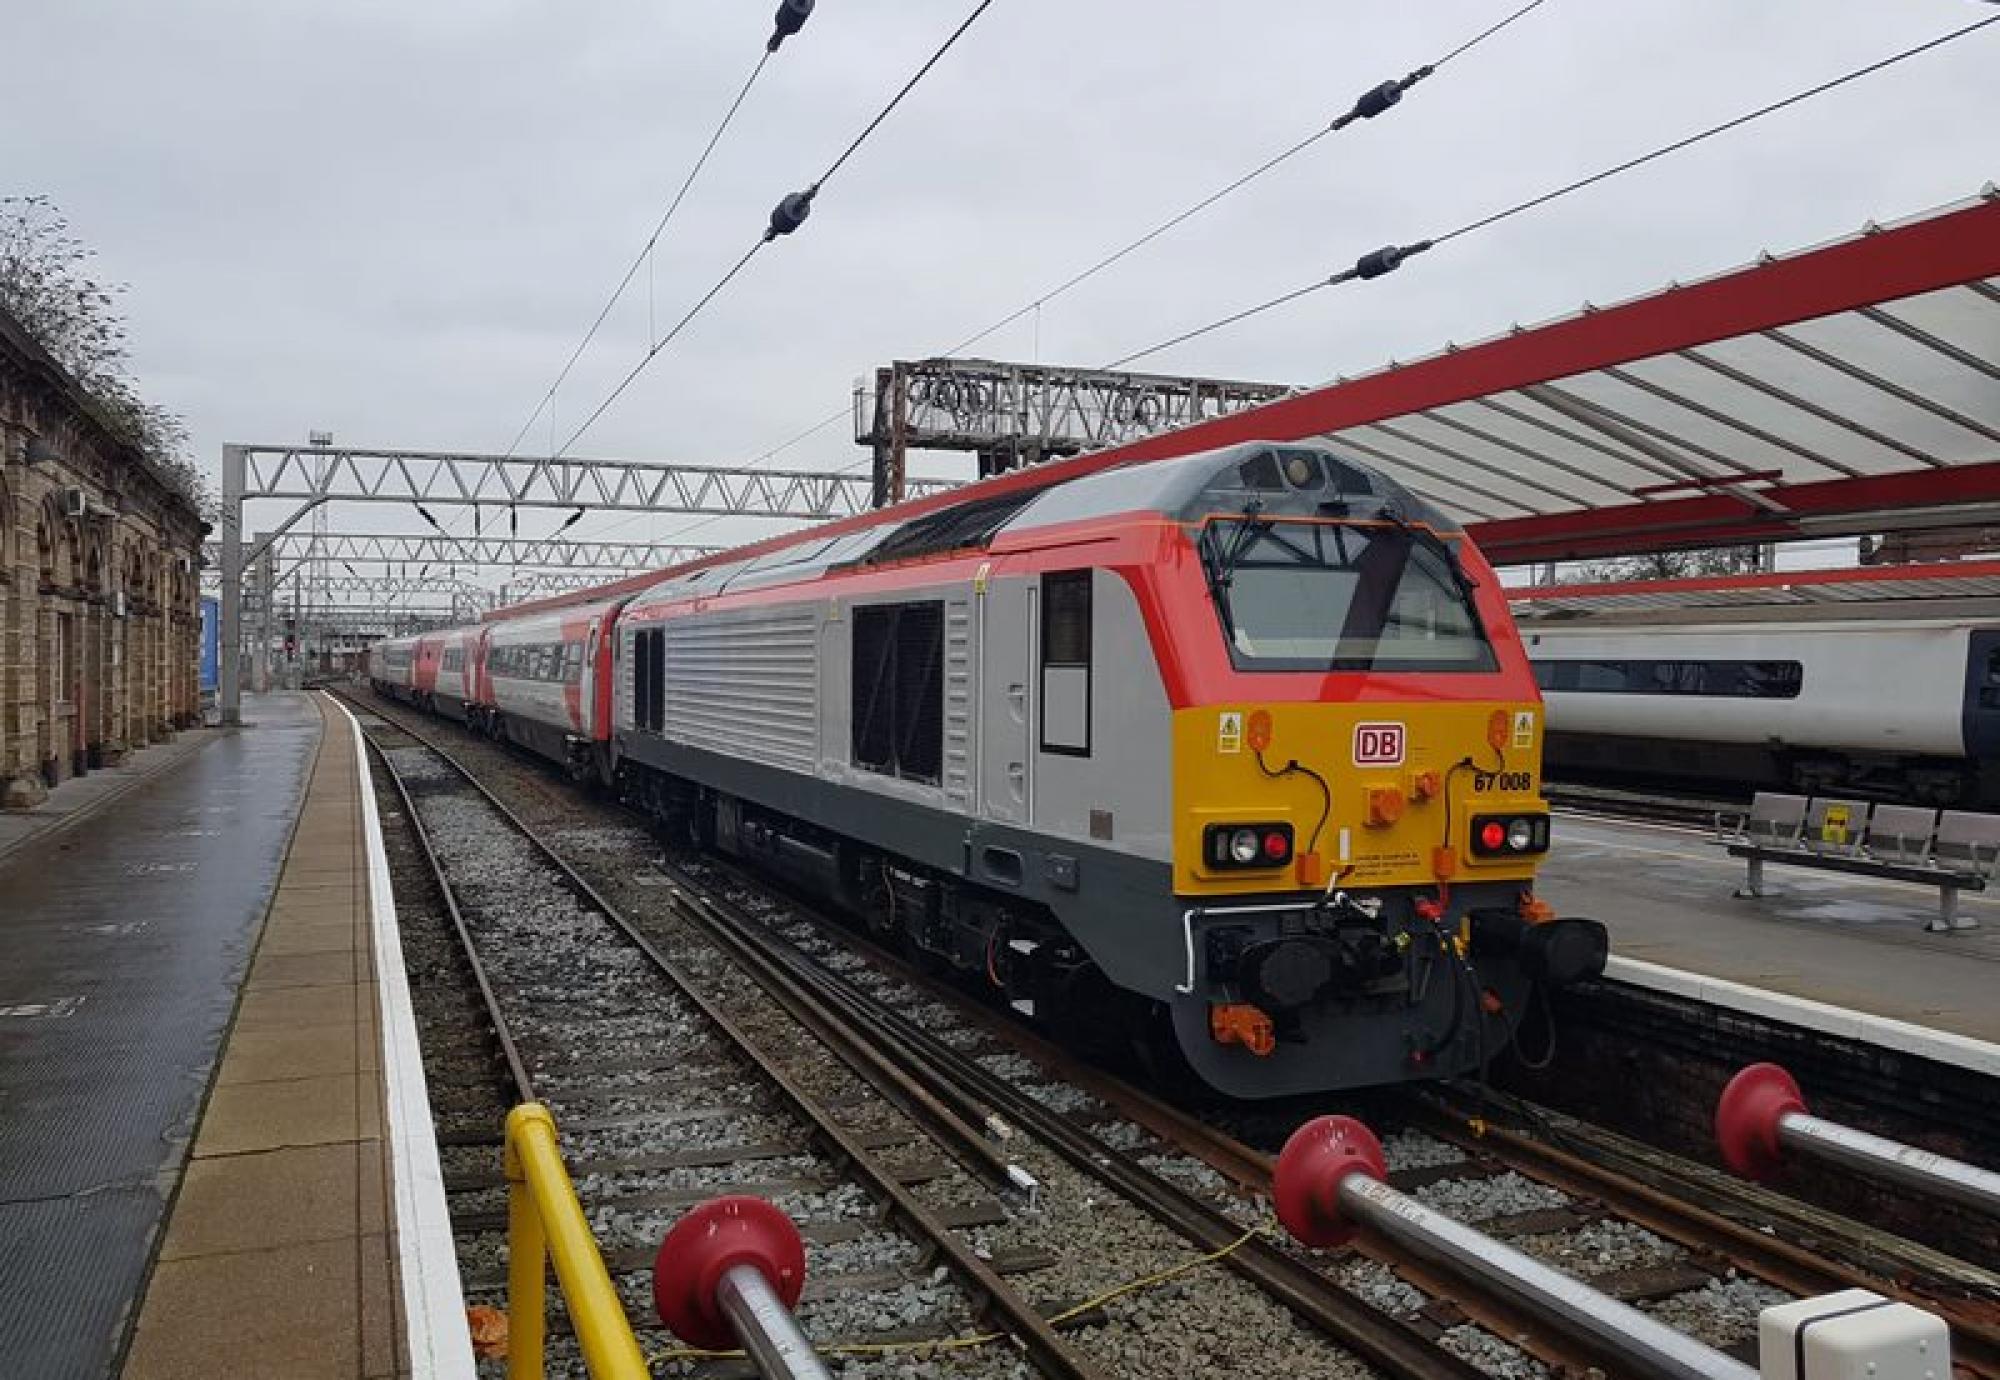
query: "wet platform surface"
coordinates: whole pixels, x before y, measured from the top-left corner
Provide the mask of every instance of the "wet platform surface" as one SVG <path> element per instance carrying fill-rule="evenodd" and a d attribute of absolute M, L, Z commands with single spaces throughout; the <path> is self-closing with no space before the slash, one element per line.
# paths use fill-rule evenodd
<path fill-rule="evenodd" d="M 1978 1039 L 2000 1043 L 2000 895 L 1966 892 L 1960 898 L 1960 915 L 1982 922 L 1978 931 L 1927 934 L 1923 926 L 1938 913 L 1938 889 L 1778 865 L 1766 867 L 1767 897 L 1735 898 L 1731 892 L 1744 884 L 1744 865 L 1696 830 L 1557 813 L 1553 853 L 1536 888 L 1562 912 L 1590 916 L 1608 924 L 1615 954 Z"/>
<path fill-rule="evenodd" d="M 241 993 L 241 998 L 142 1304 L 124 1373 L 128 1380 L 227 1380 L 281 1375 L 289 1380 L 371 1380 L 407 1374 L 399 1311 L 391 1164 L 385 1132 L 368 849 L 354 731 L 345 715 L 312 697 L 326 724 L 297 825 Z"/>
<path fill-rule="evenodd" d="M 178 733 L 172 742 L 157 744 L 132 752 L 118 766 L 94 768 L 85 776 L 64 781 L 44 802 L 30 809 L 0 812 L 0 869 L 11 853 L 46 835 L 81 826 L 93 816 L 157 773 L 175 768 L 186 756 L 201 750 L 226 730 L 196 727 Z"/>
<path fill-rule="evenodd" d="M 170 1195 L 177 1181 L 258 931 L 273 895 L 321 733 L 320 716 L 304 696 L 271 696 L 249 704 L 245 729 L 218 734 L 72 830 L 29 841 L 0 862 L 0 1110 L 0 1353 L 7 1373 L 49 1378 L 104 1375 L 117 1359 Z"/>

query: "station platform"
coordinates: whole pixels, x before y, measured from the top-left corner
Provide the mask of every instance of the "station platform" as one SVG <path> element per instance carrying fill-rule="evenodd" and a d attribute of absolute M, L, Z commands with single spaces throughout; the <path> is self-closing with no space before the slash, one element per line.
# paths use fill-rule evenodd
<path fill-rule="evenodd" d="M 172 768 L 189 755 L 207 746 L 222 730 L 212 728 L 196 728 L 179 731 L 172 741 L 149 746 L 130 753 L 117 766 L 93 768 L 86 776 L 72 778 L 62 783 L 48 799 L 30 809 L 0 811 L 0 865 L 11 854 L 34 840 L 76 827 L 157 773 Z"/>
<path fill-rule="evenodd" d="M 11 957 L 0 987 L 0 1217 L 0 1350 L 9 1372 L 40 1377 L 392 1377 L 414 1373 L 404 1292 L 415 1285 L 403 1263 L 432 1233 L 407 1229 L 425 1156 L 401 1151 L 392 1123 L 407 1128 L 414 1029 L 403 1031 L 406 1055 L 385 1057 L 384 1022 L 408 1024 L 399 953 L 390 966 L 397 991 L 382 999 L 380 951 L 396 947 L 386 865 L 353 721 L 321 696 L 283 693 L 246 699 L 244 726 L 213 732 L 74 827 L 28 839 L 0 859 L 0 937 Z M 441 1186 L 431 1145 L 427 1171 L 441 1221 Z M 415 1092 L 424 1142 L 430 1135 L 419 1068 Z M 463 1333 L 452 1268 L 449 1316 Z"/>
<path fill-rule="evenodd" d="M 1764 898 L 1738 898 L 1732 894 L 1744 882 L 1744 865 L 1695 829 L 1557 811 L 1552 852 L 1536 889 L 1560 911 L 1599 919 L 1611 929 L 1613 977 L 1729 1005 L 1741 1005 L 1817 1027 L 1852 1013 L 1874 1019 L 1839 1030 L 1958 1063 L 1993 1063 L 2000 1074 L 2000 1053 L 1972 1045 L 2000 1046 L 2000 1005 L 1992 997 L 2000 971 L 2000 895 L 1966 892 L 1960 898 L 1961 915 L 1982 922 L 1979 929 L 1935 935 L 1923 927 L 1937 912 L 1937 888 L 1796 868 L 1770 868 Z"/>

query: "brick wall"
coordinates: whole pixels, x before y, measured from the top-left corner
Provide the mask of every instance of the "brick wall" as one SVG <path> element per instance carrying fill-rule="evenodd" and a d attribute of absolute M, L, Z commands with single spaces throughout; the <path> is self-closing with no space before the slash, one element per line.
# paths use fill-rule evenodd
<path fill-rule="evenodd" d="M 5 313 L 0 313 L 0 804 L 12 809 L 36 804 L 53 784 L 159 740 L 194 722 L 198 713 L 198 560 L 205 526 L 191 504 L 168 487 L 138 453 L 116 441 L 86 414 L 75 386 Z"/>

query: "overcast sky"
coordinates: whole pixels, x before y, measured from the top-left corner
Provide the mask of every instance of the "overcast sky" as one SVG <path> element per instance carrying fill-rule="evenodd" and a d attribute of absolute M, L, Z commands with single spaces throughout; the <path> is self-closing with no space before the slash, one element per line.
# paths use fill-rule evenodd
<path fill-rule="evenodd" d="M 0 187 L 54 197 L 127 295 L 138 373 L 147 395 L 185 414 L 211 473 L 224 441 L 296 441 L 324 427 L 346 444 L 504 450 L 639 246 L 768 35 L 773 0 L 6 0 L 7 119 L 0 123 Z M 1364 88 L 1432 59 L 1511 10 L 1515 0 L 1380 2 L 999 0 L 825 193 L 801 233 L 768 249 L 592 430 L 579 453 L 721 464 L 747 461 L 832 411 L 874 365 L 943 349 L 1325 122 Z M 1094 365 L 1327 273 L 1382 243 L 1424 236 L 1980 17 L 1989 7 L 1959 0 L 1555 0 L 1430 79 L 1382 119 L 1350 128 L 980 348 L 992 356 Z M 1330 291 L 1146 361 L 1146 368 L 1305 383 L 1693 277 L 1971 196 L 2000 172 L 1999 27 L 1432 254 L 1382 281 Z M 749 245 L 780 195 L 809 181 L 970 8 L 970 1 L 824 0 L 805 31 L 777 55 L 660 248 L 652 275 L 654 313 L 670 322 Z M 645 274 L 560 396 L 559 440 L 630 366 L 648 338 Z M 772 463 L 831 470 L 862 458 L 843 423 Z M 590 517 L 575 531 L 667 534 L 689 519 Z M 344 510 L 335 530 L 417 530 L 412 514 Z M 739 523 L 707 526 L 700 540 L 772 530 Z"/>

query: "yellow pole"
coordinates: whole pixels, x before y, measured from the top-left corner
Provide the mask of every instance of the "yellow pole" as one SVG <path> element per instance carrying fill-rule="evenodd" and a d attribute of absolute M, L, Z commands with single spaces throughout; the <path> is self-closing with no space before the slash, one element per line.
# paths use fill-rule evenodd
<path fill-rule="evenodd" d="M 582 1354 L 592 1380 L 647 1380 L 650 1372 L 573 1189 L 558 1148 L 555 1123 L 547 1108 L 535 1102 L 514 1107 L 507 1121 L 508 1175 L 510 1182 L 510 1223 L 518 1219 L 511 1202 L 524 1188 L 531 1201 L 522 1215 L 534 1217 L 536 1273 L 532 1285 L 539 1301 L 542 1282 L 540 1264 L 544 1250 L 552 1258 Z M 517 1375 L 510 1370 L 510 1380 L 539 1380 L 544 1322 L 538 1307 L 534 1319 L 535 1370 Z M 510 1291 L 519 1280 L 516 1266 L 510 1266 Z"/>
<path fill-rule="evenodd" d="M 505 1173 L 509 1183 L 508 1208 L 509 1234 L 507 1380 L 543 1380 L 546 1327 L 546 1238 L 517 1145 L 516 1115 L 524 1109 L 518 1106 L 508 1118 L 504 1152 Z"/>

